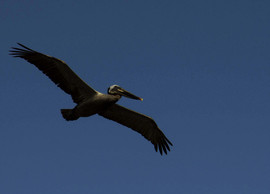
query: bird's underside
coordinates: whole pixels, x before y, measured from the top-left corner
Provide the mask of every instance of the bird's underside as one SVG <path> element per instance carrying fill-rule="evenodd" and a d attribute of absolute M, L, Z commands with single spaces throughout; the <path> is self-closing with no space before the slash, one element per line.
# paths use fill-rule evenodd
<path fill-rule="evenodd" d="M 103 94 L 95 90 L 85 83 L 79 76 L 75 74 L 67 64 L 61 60 L 35 51 L 19 43 L 18 44 L 23 48 L 17 48 L 13 47 L 9 53 L 15 57 L 19 57 L 24 59 L 35 66 L 52 80 L 55 84 L 72 97 L 73 101 L 77 104 L 74 109 L 61 109 L 63 117 L 67 120 L 75 120 L 81 117 L 90 116 L 94 114 L 98 114 L 103 117 L 112 120 L 132 129 L 142 135 L 154 145 L 155 150 L 160 152 L 161 155 L 170 151 L 170 147 L 172 144 L 158 127 L 154 120 L 150 117 L 126 108 L 115 103 L 123 96 L 141 101 L 143 99 L 128 92 L 122 88 L 116 85 L 111 86 L 108 90 L 108 94 Z"/>

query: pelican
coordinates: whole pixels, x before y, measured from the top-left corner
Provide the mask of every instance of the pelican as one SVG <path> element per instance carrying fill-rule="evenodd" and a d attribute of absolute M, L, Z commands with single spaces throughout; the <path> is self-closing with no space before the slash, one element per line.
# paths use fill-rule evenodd
<path fill-rule="evenodd" d="M 88 85 L 76 74 L 72 70 L 65 62 L 56 58 L 35 51 L 19 43 L 16 43 L 23 48 L 12 47 L 10 51 L 10 55 L 24 59 L 35 66 L 52 80 L 55 84 L 72 97 L 73 102 L 77 104 L 73 109 L 61 109 L 62 116 L 65 120 L 70 121 L 76 120 L 81 117 L 87 117 L 96 114 L 119 123 L 134 130 L 143 136 L 153 144 L 156 152 L 159 151 L 161 155 L 170 151 L 169 145 L 173 145 L 172 144 L 158 127 L 154 120 L 150 117 L 126 108 L 117 104 L 116 103 L 122 96 L 133 99 L 142 101 L 143 99 L 129 92 L 117 85 L 113 85 L 109 87 L 106 95 L 95 90 Z"/>

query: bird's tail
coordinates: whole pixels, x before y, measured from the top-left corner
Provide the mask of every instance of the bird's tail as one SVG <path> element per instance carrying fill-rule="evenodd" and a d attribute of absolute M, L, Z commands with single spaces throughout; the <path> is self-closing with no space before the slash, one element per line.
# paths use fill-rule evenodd
<path fill-rule="evenodd" d="M 61 112 L 64 119 L 68 121 L 77 120 L 79 117 L 73 114 L 73 109 L 61 109 Z"/>

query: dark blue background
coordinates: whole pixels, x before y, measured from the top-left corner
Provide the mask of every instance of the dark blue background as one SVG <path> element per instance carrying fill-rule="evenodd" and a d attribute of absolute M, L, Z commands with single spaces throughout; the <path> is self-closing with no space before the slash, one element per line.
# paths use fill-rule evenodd
<path fill-rule="evenodd" d="M 0 20 L 1 28 L 0 65 L 1 101 L 0 118 L 1 122 L 0 139 L 0 194 L 47 194 L 122 193 L 135 194 L 141 193 L 229 194 L 268 194 L 270 190 L 270 99 L 270 22 L 269 1 L 239 0 L 208 0 L 204 1 L 196 0 L 167 1 L 155 0 L 132 1 L 116 0 L 58 1 L 11 0 L 0 2 Z M 153 146 L 140 135 L 127 128 L 98 116 L 80 119 L 74 122 L 65 122 L 58 109 L 74 107 L 71 98 L 58 88 L 34 66 L 20 59 L 15 59 L 8 55 L 8 50 L 19 42 L 33 49 L 63 60 L 83 79 L 98 91 L 105 92 L 110 85 L 117 84 L 137 95 L 144 98 L 143 102 L 122 98 L 119 104 L 153 117 L 169 139 L 175 144 L 168 156 L 161 156 L 153 150 Z"/>

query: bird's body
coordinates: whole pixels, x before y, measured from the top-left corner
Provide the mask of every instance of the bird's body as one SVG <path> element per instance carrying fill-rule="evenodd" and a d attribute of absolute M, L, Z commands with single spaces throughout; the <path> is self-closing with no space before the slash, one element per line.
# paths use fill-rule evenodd
<path fill-rule="evenodd" d="M 167 154 L 167 150 L 170 151 L 169 145 L 173 145 L 172 144 L 158 127 L 152 118 L 136 112 L 116 104 L 117 101 L 123 96 L 133 99 L 142 100 L 142 98 L 135 96 L 117 85 L 113 85 L 108 88 L 108 94 L 103 94 L 95 90 L 85 83 L 79 76 L 75 74 L 65 62 L 56 58 L 32 50 L 23 45 L 18 43 L 23 48 L 14 48 L 10 51 L 12 56 L 22 58 L 33 64 L 46 75 L 59 87 L 68 94 L 70 94 L 73 100 L 77 105 L 72 109 L 61 109 L 62 116 L 67 120 L 76 120 L 82 117 L 87 117 L 96 114 L 117 122 L 130 128 L 141 134 L 153 144 L 156 151 L 158 150 L 162 155 L 163 152 Z"/>
<path fill-rule="evenodd" d="M 61 111 L 63 115 L 66 120 L 75 120 L 79 118 L 80 117 L 87 117 L 100 113 L 105 110 L 110 106 L 116 103 L 120 98 L 120 96 L 116 96 L 112 95 L 104 94 L 98 92 L 97 94 L 93 95 L 93 97 L 86 100 L 80 103 L 72 109 L 61 109 Z"/>
<path fill-rule="evenodd" d="M 88 99 L 86 101 L 77 105 L 75 108 L 76 113 L 79 114 L 80 117 L 87 117 L 100 112 L 104 110 L 113 104 L 115 104 L 120 98 L 120 96 L 109 95 L 100 93 L 97 94 L 92 97 L 94 98 Z"/>

